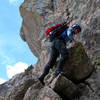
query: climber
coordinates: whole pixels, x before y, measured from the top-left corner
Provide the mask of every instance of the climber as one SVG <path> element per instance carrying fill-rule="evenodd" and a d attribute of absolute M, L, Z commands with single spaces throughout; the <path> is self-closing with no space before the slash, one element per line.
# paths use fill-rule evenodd
<path fill-rule="evenodd" d="M 55 64 L 58 56 L 61 55 L 61 57 L 58 63 L 55 71 L 54 74 L 55 77 L 59 75 L 61 73 L 66 60 L 68 59 L 68 51 L 66 47 L 66 43 L 69 41 L 73 42 L 72 41 L 78 42 L 76 40 L 75 41 L 73 36 L 79 34 L 81 31 L 81 27 L 77 24 L 75 24 L 69 27 L 63 32 L 62 33 L 59 37 L 55 38 L 52 42 L 50 56 L 48 63 L 45 65 L 44 70 L 42 74 L 39 78 L 39 81 L 44 85 L 45 85 L 44 80 L 45 76 L 49 73 L 49 71 Z"/>

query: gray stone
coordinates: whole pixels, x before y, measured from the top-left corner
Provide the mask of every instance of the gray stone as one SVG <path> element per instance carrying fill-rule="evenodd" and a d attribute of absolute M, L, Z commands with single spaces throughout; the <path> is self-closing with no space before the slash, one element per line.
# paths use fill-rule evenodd
<path fill-rule="evenodd" d="M 78 93 L 79 95 L 79 91 L 77 85 L 76 85 L 71 81 L 69 80 L 65 77 L 60 74 L 57 78 L 54 79 L 50 85 L 51 88 L 56 92 L 65 100 L 69 99 L 73 99 Z"/>
<path fill-rule="evenodd" d="M 22 100 L 23 99 L 26 92 L 28 88 L 36 82 L 35 77 L 37 76 L 32 77 L 32 71 L 33 67 L 29 67 L 24 73 L 19 74 L 15 76 L 10 80 L 9 79 L 9 83 L 13 86 L 11 87 L 10 87 L 8 91 L 6 93 L 4 98 L 6 99 L 4 100 Z"/>
<path fill-rule="evenodd" d="M 63 100 L 60 98 L 61 97 L 57 95 L 52 89 L 47 86 L 43 87 L 41 83 L 37 82 L 37 83 L 30 87 L 27 91 L 23 100 Z"/>
<path fill-rule="evenodd" d="M 69 79 L 76 83 L 82 82 L 83 81 L 89 77 L 92 73 L 94 71 L 94 67 L 91 63 L 89 58 L 88 57 L 82 44 L 80 43 L 75 43 L 77 44 L 73 44 L 75 45 L 69 49 L 69 58 L 66 62 L 66 63 L 63 68 L 63 72 L 66 73 L 64 75 Z"/>

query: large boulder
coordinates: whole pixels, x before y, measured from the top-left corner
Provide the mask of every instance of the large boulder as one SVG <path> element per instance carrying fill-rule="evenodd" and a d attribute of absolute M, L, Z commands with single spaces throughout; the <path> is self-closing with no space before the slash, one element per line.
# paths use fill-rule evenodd
<path fill-rule="evenodd" d="M 68 100 L 66 99 L 70 100 L 68 99 L 73 99 L 76 93 L 77 92 L 78 92 L 77 86 L 72 82 L 65 77 L 60 74 L 57 78 L 54 79 L 50 85 L 51 88 L 60 95 L 63 99 Z"/>
<path fill-rule="evenodd" d="M 62 100 L 59 95 L 52 90 L 52 89 L 47 86 L 43 87 L 41 83 L 39 82 L 37 82 L 37 83 L 31 86 L 27 91 L 23 100 Z"/>
<path fill-rule="evenodd" d="M 50 85 L 49 83 L 50 88 L 54 90 L 54 91 L 60 95 L 63 100 L 100 100 L 100 80 L 99 82 L 100 78 L 99 76 L 100 74 L 100 68 L 99 70 L 98 68 L 96 73 L 94 72 L 88 80 L 87 79 L 88 85 L 84 83 L 76 84 L 75 84 L 71 81 L 69 80 L 61 74 L 56 77 L 51 83 Z"/>
<path fill-rule="evenodd" d="M 81 43 L 76 43 L 70 48 L 69 49 L 69 60 L 67 60 L 65 66 L 64 64 L 64 69 L 63 70 L 65 74 L 64 75 L 69 79 L 76 83 L 82 82 L 83 81 L 89 77 L 92 73 L 94 69 L 94 66 L 91 64 L 90 59 L 89 59 L 83 46 Z"/>

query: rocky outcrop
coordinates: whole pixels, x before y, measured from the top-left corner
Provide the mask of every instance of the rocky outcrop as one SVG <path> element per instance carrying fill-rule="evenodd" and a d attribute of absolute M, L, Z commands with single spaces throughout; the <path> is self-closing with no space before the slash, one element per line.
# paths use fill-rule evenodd
<path fill-rule="evenodd" d="M 50 26 L 54 24 L 60 23 L 66 21 L 70 21 L 70 25 L 72 25 L 74 23 L 78 23 L 82 26 L 82 30 L 81 34 L 77 37 L 75 38 L 83 44 L 87 53 L 89 57 L 92 61 L 97 60 L 99 60 L 100 56 L 99 58 L 100 52 L 99 51 L 100 45 L 99 47 L 99 42 L 100 34 L 99 36 L 100 30 L 100 19 L 99 21 L 100 13 L 99 15 L 100 9 L 100 4 L 99 6 L 100 0 L 90 0 L 86 1 L 82 0 L 83 1 L 71 0 L 29 0 L 25 0 L 20 7 L 20 12 L 23 20 L 20 34 L 23 40 L 26 41 L 30 49 L 37 58 L 38 56 L 39 61 L 38 65 L 37 70 L 43 70 L 43 66 L 46 64 L 48 57 L 47 57 L 49 49 L 46 51 L 49 46 L 49 42 L 45 41 L 44 36 L 45 38 L 44 31 L 45 29 Z"/>
<path fill-rule="evenodd" d="M 98 69 L 96 73 L 93 73 L 91 77 L 87 80 L 89 84 L 86 85 L 86 83 L 83 83 L 75 84 L 71 81 L 67 79 L 67 78 L 60 74 L 58 77 L 53 80 L 49 86 L 62 97 L 60 98 L 63 98 L 63 100 L 99 100 L 100 98 L 100 89 L 99 91 L 100 85 L 99 86 L 100 82 L 99 80 L 100 78 L 98 75 L 100 75 L 100 70 Z"/>
<path fill-rule="evenodd" d="M 97 68 L 96 72 L 93 72 L 94 66 L 90 63 L 96 61 L 97 63 L 100 59 L 100 34 L 99 36 L 100 30 L 100 0 L 46 0 L 24 0 L 24 1 L 20 7 L 20 13 L 22 17 L 23 20 L 20 33 L 21 38 L 27 43 L 30 49 L 35 56 L 39 59 L 37 64 L 36 64 L 34 68 L 29 67 L 25 72 L 17 75 L 7 82 L 1 85 L 0 86 L 0 100 L 54 100 L 64 100 L 68 99 L 75 100 L 99 100 L 100 96 L 100 64 Z M 70 48 L 70 57 L 69 61 L 67 61 L 64 67 L 65 72 L 54 79 L 53 80 L 51 75 L 51 74 L 48 75 L 45 80 L 46 84 L 46 86 L 42 86 L 42 85 L 37 79 L 41 73 L 45 64 L 47 63 L 49 57 L 50 43 L 45 39 L 44 30 L 51 25 L 64 22 L 65 21 L 70 21 L 70 26 L 74 23 L 78 23 L 82 26 L 82 30 L 81 34 L 75 38 L 83 44 L 78 44 L 73 46 L 75 47 Z M 84 80 L 91 84 L 91 86 L 88 85 L 90 84 L 85 83 Z M 52 80 L 53 81 L 49 81 L 49 79 L 52 79 Z"/>
<path fill-rule="evenodd" d="M 47 86 L 43 87 L 41 83 L 40 84 L 39 82 L 35 84 L 29 88 L 23 100 L 62 100 L 59 95 L 55 93 L 52 89 Z"/>
<path fill-rule="evenodd" d="M 74 0 L 29 0 L 25 0 L 23 4 L 21 5 L 20 10 L 23 21 L 21 31 L 21 35 L 23 39 L 24 40 L 26 41 L 31 49 L 32 52 L 39 58 L 41 53 L 43 50 L 41 43 L 42 43 L 41 41 L 43 38 L 44 37 L 43 32 L 45 28 L 54 24 L 60 23 L 67 20 L 67 21 L 72 20 L 70 24 L 77 23 L 79 23 L 82 27 L 82 32 L 79 37 L 78 40 L 80 40 L 85 46 L 87 52 L 90 58 L 98 60 L 100 57 L 100 47 L 99 43 L 100 35 L 99 36 L 100 30 L 100 4 L 100 0 L 87 0 L 89 1 L 81 0 L 82 1 Z"/>
<path fill-rule="evenodd" d="M 90 62 L 89 61 L 88 63 L 89 59 L 81 43 L 76 43 L 78 44 L 74 44 L 73 47 L 70 47 L 69 57 L 72 57 L 72 59 L 71 61 L 67 61 L 67 64 L 65 64 L 63 73 L 60 73 L 62 74 L 55 78 L 54 78 L 51 76 L 53 72 L 51 70 L 51 74 L 48 75 L 45 80 L 46 84 L 44 87 L 39 81 L 38 78 L 40 74 L 39 72 L 38 74 L 37 68 L 32 67 L 32 66 L 28 68 L 25 72 L 15 76 L 15 77 L 8 82 L 13 84 L 7 91 L 7 88 L 4 95 L 4 88 L 2 88 L 3 92 L 3 93 L 2 97 L 4 98 L 3 100 L 39 100 L 64 100 L 68 99 L 69 100 L 73 100 L 77 98 L 82 98 L 82 96 L 84 96 L 83 90 L 85 92 L 88 90 L 87 94 L 91 95 L 91 93 L 89 93 L 89 89 L 87 88 L 86 87 L 85 80 L 90 77 L 90 76 L 92 73 L 94 68 Z M 99 87 L 97 85 L 95 91 L 96 92 L 97 90 L 97 97 L 99 94 L 99 90 L 98 92 Z M 99 84 L 99 81 L 95 83 Z M 76 52 L 79 52 L 79 55 L 77 55 L 78 53 Z M 7 84 L 6 82 L 4 85 Z M 91 91 L 91 86 L 90 89 Z M 94 93 L 94 88 L 93 91 Z M 97 100 L 99 100 L 98 98 Z M 87 60 L 84 60 L 85 59 Z M 71 66 L 68 66 L 69 65 Z M 53 80 L 50 80 L 51 79 Z"/>
<path fill-rule="evenodd" d="M 6 87 L 5 85 L 7 84 L 11 86 L 7 88 L 9 89 L 2 88 L 2 90 L 5 91 L 5 95 L 3 91 L 4 97 L 4 100 L 22 100 L 27 90 L 31 85 L 35 83 L 37 77 L 33 74 L 32 73 L 32 71 L 33 67 L 29 67 L 24 73 L 19 74 L 15 76 L 10 80 L 6 83 L 2 85 L 4 85 Z M 35 76 L 33 78 L 32 74 L 33 75 Z"/>

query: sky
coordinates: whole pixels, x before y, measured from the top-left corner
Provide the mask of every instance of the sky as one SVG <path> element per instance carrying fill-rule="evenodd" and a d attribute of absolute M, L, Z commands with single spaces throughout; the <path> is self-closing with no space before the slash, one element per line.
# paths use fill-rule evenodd
<path fill-rule="evenodd" d="M 1 84 L 6 81 L 13 77 L 14 75 L 24 71 L 29 65 L 34 64 L 37 62 L 37 58 L 32 54 L 28 46 L 25 42 L 21 40 L 19 33 L 20 33 L 20 30 L 22 19 L 19 12 L 19 7 L 24 0 L 0 0 L 0 5 L 1 3 L 0 8 L 0 84 Z"/>

